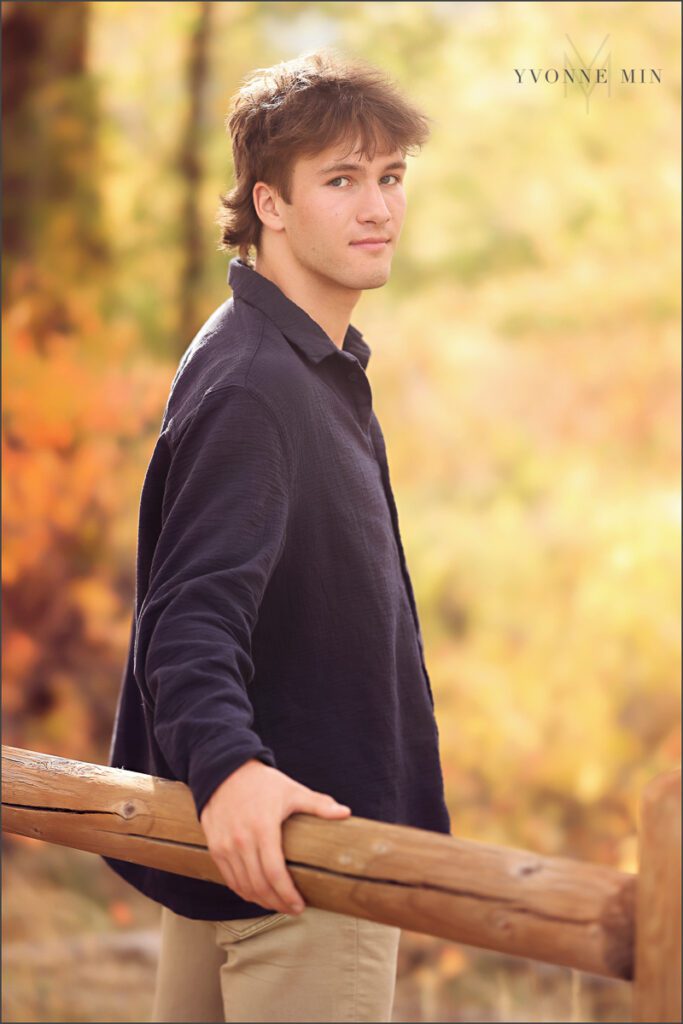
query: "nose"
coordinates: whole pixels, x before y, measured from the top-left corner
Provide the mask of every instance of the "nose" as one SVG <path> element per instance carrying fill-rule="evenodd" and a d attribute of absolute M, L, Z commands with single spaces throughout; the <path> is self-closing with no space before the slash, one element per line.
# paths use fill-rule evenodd
<path fill-rule="evenodd" d="M 370 182 L 363 187 L 357 218 L 360 223 L 384 224 L 391 218 L 391 214 L 380 186 L 375 182 Z"/>

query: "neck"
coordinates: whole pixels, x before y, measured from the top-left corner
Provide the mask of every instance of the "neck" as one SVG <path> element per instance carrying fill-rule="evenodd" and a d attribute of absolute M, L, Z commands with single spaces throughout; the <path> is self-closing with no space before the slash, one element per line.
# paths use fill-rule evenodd
<path fill-rule="evenodd" d="M 308 269 L 293 259 L 278 259 L 277 264 L 262 252 L 256 256 L 254 269 L 279 287 L 283 294 L 306 312 L 325 332 L 337 347 L 341 349 L 349 325 L 352 312 L 361 294 L 361 290 L 353 290 L 340 286 L 330 279 Z"/>

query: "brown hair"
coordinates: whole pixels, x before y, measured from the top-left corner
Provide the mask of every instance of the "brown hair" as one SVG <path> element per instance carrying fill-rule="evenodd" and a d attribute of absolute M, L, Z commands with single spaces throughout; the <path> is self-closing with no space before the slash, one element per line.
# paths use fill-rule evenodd
<path fill-rule="evenodd" d="M 428 140 L 430 118 L 407 102 L 384 72 L 359 60 L 343 57 L 327 47 L 249 74 L 233 101 L 225 123 L 232 140 L 235 186 L 220 197 L 220 207 L 216 221 L 221 227 L 220 251 L 238 247 L 240 258 L 250 263 L 249 251 L 252 246 L 258 248 L 263 225 L 254 208 L 252 197 L 254 183 L 264 181 L 275 189 L 287 203 L 291 202 L 291 178 L 296 158 L 315 154 L 335 143 L 348 141 L 352 145 L 359 137 L 361 154 L 372 160 L 379 146 L 381 152 L 400 149 L 404 156 L 421 147 Z"/>

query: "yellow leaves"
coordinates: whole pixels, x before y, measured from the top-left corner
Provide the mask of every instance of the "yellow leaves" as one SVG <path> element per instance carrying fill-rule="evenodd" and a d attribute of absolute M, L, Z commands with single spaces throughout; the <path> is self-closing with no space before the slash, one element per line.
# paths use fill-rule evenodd
<path fill-rule="evenodd" d="M 40 735 L 40 742 L 55 755 L 86 761 L 90 760 L 93 747 L 91 730 L 93 726 L 89 709 L 83 698 L 78 681 L 73 675 L 62 672 L 52 672 L 50 680 L 50 688 L 52 704 L 48 713 L 28 726 Z M 31 749 L 41 749 L 40 744 Z"/>
<path fill-rule="evenodd" d="M 75 605 L 81 612 L 83 624 L 83 637 L 85 642 L 95 645 L 116 642 L 121 648 L 128 636 L 128 608 L 122 621 L 120 617 L 122 613 L 120 599 L 111 588 L 109 581 L 94 576 L 72 581 L 69 587 L 69 594 Z"/>
<path fill-rule="evenodd" d="M 592 759 L 583 759 L 576 765 L 576 774 L 575 791 L 577 796 L 582 802 L 589 803 L 594 801 L 603 795 L 606 785 L 606 766 L 598 760 Z"/>

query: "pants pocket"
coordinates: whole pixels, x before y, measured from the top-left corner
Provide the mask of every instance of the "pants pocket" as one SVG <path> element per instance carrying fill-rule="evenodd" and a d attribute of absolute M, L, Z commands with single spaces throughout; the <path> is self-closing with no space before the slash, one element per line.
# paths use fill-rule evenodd
<path fill-rule="evenodd" d="M 231 941 L 238 941 L 256 934 L 259 934 L 275 926 L 281 922 L 289 919 L 289 915 L 279 912 L 276 912 L 252 918 L 221 921 L 216 922 L 218 932 L 228 936 Z"/>

